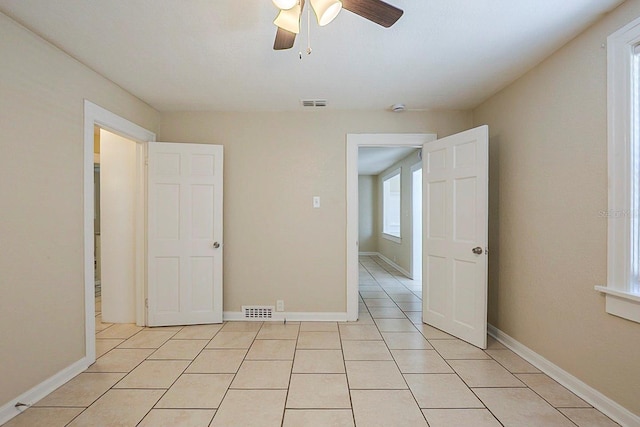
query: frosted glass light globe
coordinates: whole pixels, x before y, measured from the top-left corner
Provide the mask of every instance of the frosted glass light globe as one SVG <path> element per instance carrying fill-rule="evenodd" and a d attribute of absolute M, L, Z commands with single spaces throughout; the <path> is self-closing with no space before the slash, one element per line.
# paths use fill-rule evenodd
<path fill-rule="evenodd" d="M 294 7 L 298 2 L 298 0 L 273 0 L 274 5 L 280 9 L 283 10 L 288 10 Z"/>

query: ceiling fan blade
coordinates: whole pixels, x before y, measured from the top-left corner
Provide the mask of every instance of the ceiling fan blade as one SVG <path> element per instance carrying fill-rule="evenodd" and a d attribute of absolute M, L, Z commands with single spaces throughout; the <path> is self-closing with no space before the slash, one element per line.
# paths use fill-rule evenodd
<path fill-rule="evenodd" d="M 282 50 L 289 49 L 293 47 L 295 42 L 296 34 L 283 29 L 278 27 L 274 43 L 273 50 Z"/>
<path fill-rule="evenodd" d="M 296 33 L 277 27 L 277 31 L 276 36 L 274 43 L 273 50 L 284 50 L 292 48 L 294 45 L 296 37 Z M 305 4 L 305 0 L 300 0 L 300 7 L 299 12 L 301 17 L 301 15 Z"/>
<path fill-rule="evenodd" d="M 403 10 L 379 0 L 342 0 L 343 8 L 363 17 L 384 27 L 388 28 L 395 24 L 403 14 Z"/>

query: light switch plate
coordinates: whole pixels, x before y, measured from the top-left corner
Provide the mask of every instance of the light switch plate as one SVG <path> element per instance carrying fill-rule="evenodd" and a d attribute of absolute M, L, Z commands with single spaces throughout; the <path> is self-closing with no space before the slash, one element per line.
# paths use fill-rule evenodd
<path fill-rule="evenodd" d="M 316 208 L 320 208 L 320 197 L 318 196 L 314 196 L 313 199 L 313 207 Z"/>

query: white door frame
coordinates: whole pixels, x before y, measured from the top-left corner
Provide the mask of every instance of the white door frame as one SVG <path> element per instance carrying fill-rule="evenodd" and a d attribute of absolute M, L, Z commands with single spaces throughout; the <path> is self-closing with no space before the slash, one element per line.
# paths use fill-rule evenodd
<path fill-rule="evenodd" d="M 137 184 L 137 193 L 136 242 L 136 259 L 143 262 L 136 264 L 136 316 L 138 325 L 146 322 L 144 305 L 145 295 L 145 207 L 145 163 L 146 143 L 150 141 L 155 141 L 156 134 L 137 125 L 85 99 L 84 104 L 84 180 L 84 265 L 85 311 L 85 356 L 89 364 L 95 361 L 95 288 L 94 263 L 94 126 L 98 126 L 109 131 L 137 142 L 138 171 Z"/>
<path fill-rule="evenodd" d="M 416 219 L 416 206 L 415 175 L 414 177 L 415 172 L 422 169 L 422 160 L 420 156 L 420 161 L 412 166 L 410 167 L 411 185 L 411 213 L 412 217 L 411 224 L 411 232 L 412 240 L 410 272 L 413 280 L 421 279 L 422 273 L 422 233 L 416 233 L 416 225 L 419 224 L 420 231 L 422 228 L 422 216 L 418 219 Z M 422 212 L 422 191 L 419 192 L 421 204 L 420 202 L 419 206 Z M 420 235 L 420 244 L 416 244 L 416 235 Z M 416 268 L 416 259 L 420 260 L 419 264 L 420 268 Z M 416 248 L 419 248 L 419 257 L 416 256 Z"/>
<path fill-rule="evenodd" d="M 347 134 L 346 139 L 347 150 L 346 157 L 346 197 L 347 213 L 346 236 L 346 256 L 347 260 L 346 271 L 346 287 L 347 321 L 356 321 L 358 317 L 358 287 L 359 283 L 358 270 L 358 232 L 358 147 L 411 147 L 422 148 L 423 144 L 437 139 L 437 135 L 433 133 L 427 134 Z"/>

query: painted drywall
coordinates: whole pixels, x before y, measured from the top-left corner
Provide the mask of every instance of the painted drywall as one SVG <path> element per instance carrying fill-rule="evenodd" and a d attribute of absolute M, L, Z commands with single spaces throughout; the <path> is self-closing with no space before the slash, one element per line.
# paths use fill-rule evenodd
<path fill-rule="evenodd" d="M 202 112 L 162 113 L 158 141 L 223 144 L 225 149 L 224 218 L 224 311 L 238 312 L 244 304 L 274 304 L 279 299 L 284 300 L 286 312 L 346 312 L 346 137 L 348 133 L 437 133 L 445 136 L 469 128 L 472 124 L 470 112 L 408 112 L 399 114 L 383 112 L 328 111 L 285 113 L 226 113 Z M 321 196 L 321 208 L 313 209 L 312 196 Z"/>
<path fill-rule="evenodd" d="M 409 273 L 412 271 L 412 246 L 413 242 L 412 231 L 412 184 L 411 167 L 421 161 L 417 150 L 394 164 L 378 175 L 378 221 L 379 225 L 378 240 L 378 252 L 396 264 Z M 400 242 L 388 239 L 382 233 L 382 214 L 383 210 L 382 183 L 384 177 L 397 169 L 401 169 L 401 207 Z"/>
<path fill-rule="evenodd" d="M 640 15 L 640 1 L 629 0 L 514 83 L 491 98 L 474 110 L 475 125 L 488 124 L 490 131 L 490 280 L 489 321 L 501 330 L 636 414 L 640 415 L 640 325 L 605 313 L 604 297 L 594 290 L 594 285 L 605 284 L 607 275 L 607 220 L 598 213 L 607 210 L 607 103 L 606 36 Z"/>
<path fill-rule="evenodd" d="M 136 265 L 135 230 L 136 218 L 137 164 L 136 159 L 137 147 L 135 142 L 101 129 L 100 133 L 101 163 L 100 197 L 101 217 L 101 281 L 102 303 L 102 321 L 110 323 L 136 323 L 135 295 Z"/>
<path fill-rule="evenodd" d="M 155 130 L 159 115 L 155 110 L 0 13 L 0 153 L 0 198 L 2 207 L 0 259 L 0 407 L 81 358 L 85 355 L 85 325 L 83 259 L 83 103 L 85 98 L 151 130 Z"/>
<path fill-rule="evenodd" d="M 358 209 L 359 219 L 358 217 L 359 235 L 359 252 L 378 252 L 377 238 L 378 222 L 378 210 L 377 206 L 378 200 L 378 192 L 377 177 L 370 175 L 359 175 L 358 180 L 358 194 L 359 200 Z"/>

